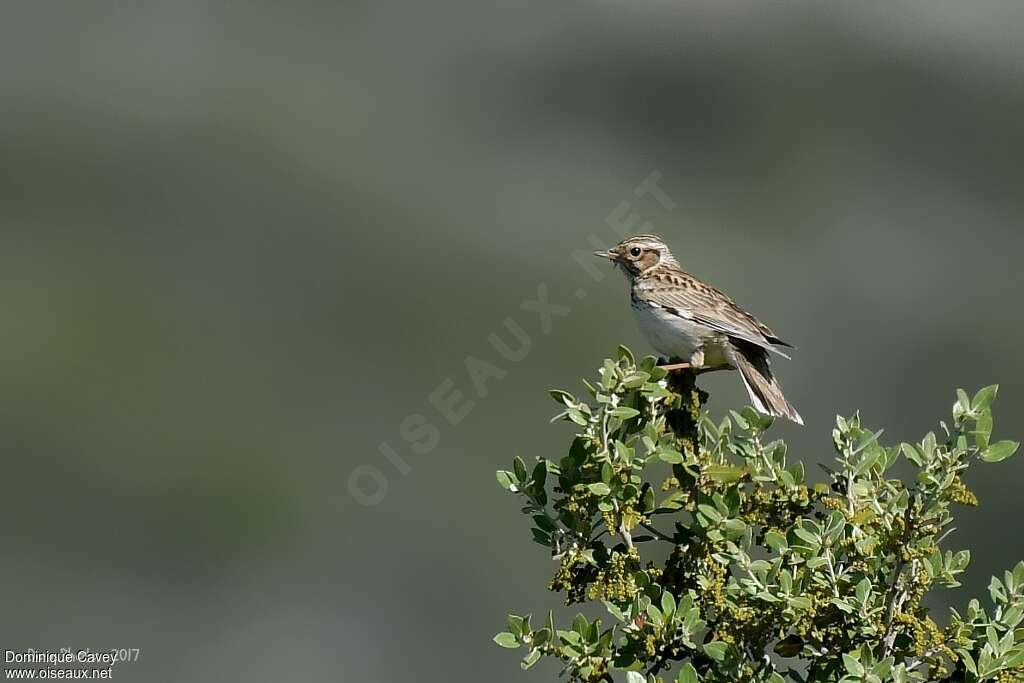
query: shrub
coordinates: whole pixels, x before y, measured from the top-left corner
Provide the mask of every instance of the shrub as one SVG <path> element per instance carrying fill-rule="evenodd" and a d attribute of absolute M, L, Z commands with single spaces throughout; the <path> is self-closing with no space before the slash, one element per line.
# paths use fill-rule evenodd
<path fill-rule="evenodd" d="M 520 458 L 497 476 L 500 485 L 523 499 L 534 540 L 547 548 L 558 565 L 548 589 L 565 594 L 566 603 L 603 603 L 607 621 L 578 614 L 570 626 L 557 627 L 551 614 L 538 625 L 528 616 L 509 615 L 508 629 L 494 638 L 504 648 L 525 648 L 524 669 L 546 656 L 562 661 L 572 681 L 681 682 L 1024 681 L 1024 562 L 990 582 L 988 606 L 975 599 L 940 626 L 922 601 L 933 587 L 955 587 L 971 556 L 967 550 L 945 550 L 954 505 L 977 505 L 962 476 L 974 462 L 999 462 L 1015 453 L 1018 443 L 991 440 L 993 385 L 970 396 L 959 390 L 951 422 L 918 443 L 887 446 L 856 417 L 837 418 L 833 436 L 836 458 L 823 483 L 808 483 L 803 463 L 790 459 L 785 442 L 766 438 L 772 420 L 748 408 L 715 424 L 701 409 L 707 396 L 695 386 L 692 372 L 664 373 L 650 356 L 637 363 L 629 350 L 621 347 L 615 360 L 605 360 L 597 383 L 584 382 L 590 397 L 584 401 L 564 391 L 550 392 L 563 410 L 557 417 L 579 426 L 566 456 L 557 461 L 539 457 L 530 471 Z M 913 479 L 894 478 L 889 470 L 901 459 L 913 467 Z"/>

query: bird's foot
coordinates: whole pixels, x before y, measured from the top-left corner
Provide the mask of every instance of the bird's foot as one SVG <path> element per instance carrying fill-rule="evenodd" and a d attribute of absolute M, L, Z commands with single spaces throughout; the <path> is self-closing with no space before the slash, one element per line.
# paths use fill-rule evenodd
<path fill-rule="evenodd" d="M 699 372 L 704 369 L 704 352 L 701 350 L 695 350 L 691 356 L 688 362 L 682 362 L 672 363 L 672 358 L 668 358 L 668 363 L 660 366 L 664 370 L 669 371 L 689 369 Z"/>

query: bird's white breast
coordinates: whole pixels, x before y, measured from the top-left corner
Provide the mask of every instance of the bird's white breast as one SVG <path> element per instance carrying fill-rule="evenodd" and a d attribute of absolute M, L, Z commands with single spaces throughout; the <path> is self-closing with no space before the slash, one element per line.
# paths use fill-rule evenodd
<path fill-rule="evenodd" d="M 705 365 L 712 367 L 730 365 L 725 358 L 721 335 L 716 331 L 656 306 L 650 306 L 634 300 L 632 309 L 640 331 L 655 350 L 667 357 L 676 357 L 688 362 L 695 351 L 702 350 L 705 354 Z"/>

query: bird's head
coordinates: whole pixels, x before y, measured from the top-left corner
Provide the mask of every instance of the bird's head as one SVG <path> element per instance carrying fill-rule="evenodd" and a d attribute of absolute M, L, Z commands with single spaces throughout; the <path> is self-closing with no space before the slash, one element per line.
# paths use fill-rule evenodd
<path fill-rule="evenodd" d="M 639 275 L 655 267 L 662 265 L 679 266 L 662 238 L 654 235 L 640 235 L 627 238 L 609 250 L 593 252 L 596 256 L 607 258 L 633 276 Z"/>

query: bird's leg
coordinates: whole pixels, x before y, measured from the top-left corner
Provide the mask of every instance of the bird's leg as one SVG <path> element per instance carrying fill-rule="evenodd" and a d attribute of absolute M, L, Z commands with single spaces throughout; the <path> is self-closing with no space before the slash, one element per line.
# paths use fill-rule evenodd
<path fill-rule="evenodd" d="M 672 363 L 660 366 L 663 370 L 670 371 L 688 369 L 700 370 L 703 367 L 705 358 L 703 350 L 698 349 L 691 354 L 690 361 L 687 363 L 683 362 L 679 363 Z"/>

